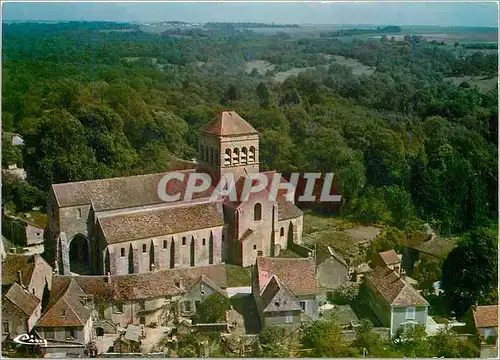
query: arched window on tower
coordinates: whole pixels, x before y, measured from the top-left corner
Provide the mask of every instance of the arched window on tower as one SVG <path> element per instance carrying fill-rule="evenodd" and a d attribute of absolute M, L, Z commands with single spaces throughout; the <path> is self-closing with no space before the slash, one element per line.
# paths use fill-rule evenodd
<path fill-rule="evenodd" d="M 249 150 L 248 157 L 248 161 L 249 165 L 250 163 L 254 163 L 255 161 L 255 147 L 253 146 L 251 146 Z"/>
<path fill-rule="evenodd" d="M 218 165 L 219 165 L 220 161 L 220 155 L 218 147 L 215 151 L 216 156 L 215 157 L 215 164 Z"/>
<path fill-rule="evenodd" d="M 231 149 L 227 149 L 225 150 L 224 161 L 224 165 L 227 166 L 231 165 Z"/>
<path fill-rule="evenodd" d="M 214 149 L 213 147 L 210 147 L 210 162 L 211 164 L 215 164 L 215 160 Z"/>
<path fill-rule="evenodd" d="M 239 164 L 239 150 L 238 148 L 234 148 L 233 153 L 233 159 L 232 163 L 236 165 Z"/>
<path fill-rule="evenodd" d="M 207 146 L 205 146 L 205 150 L 204 154 L 205 158 L 205 161 L 209 162 L 209 147 Z"/>
<path fill-rule="evenodd" d="M 244 146 L 241 150 L 240 159 L 241 157 L 241 163 L 242 165 L 247 164 L 247 148 L 245 147 Z"/>
<path fill-rule="evenodd" d="M 262 205 L 260 203 L 256 203 L 254 207 L 254 221 L 260 221 L 262 218 Z"/>

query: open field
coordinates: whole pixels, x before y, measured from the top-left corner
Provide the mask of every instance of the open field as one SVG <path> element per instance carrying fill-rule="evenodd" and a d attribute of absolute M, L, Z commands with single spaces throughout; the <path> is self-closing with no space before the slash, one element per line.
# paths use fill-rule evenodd
<path fill-rule="evenodd" d="M 298 74 L 307 70 L 315 69 L 315 67 L 307 67 L 303 68 L 293 68 L 287 71 L 277 73 L 274 77 L 274 80 L 281 83 L 281 82 L 285 81 L 288 77 L 293 76 L 297 76 Z"/>
<path fill-rule="evenodd" d="M 459 86 L 462 82 L 466 82 L 471 85 L 476 86 L 481 90 L 486 92 L 493 89 L 497 86 L 498 82 L 498 77 L 476 76 L 461 76 L 459 77 L 446 77 L 445 79 L 449 80 L 455 84 Z"/>
<path fill-rule="evenodd" d="M 418 36 L 422 36 L 424 40 L 431 42 L 432 41 L 445 42 L 443 43 L 452 45 L 456 42 L 462 42 L 489 43 L 497 43 L 497 33 L 434 33 L 430 34 L 422 33 L 406 33 L 392 34 L 385 34 L 389 38 L 394 37 L 396 41 L 403 41 L 406 34 L 409 34 Z M 376 39 L 380 39 L 383 35 L 373 35 L 369 38 Z"/>

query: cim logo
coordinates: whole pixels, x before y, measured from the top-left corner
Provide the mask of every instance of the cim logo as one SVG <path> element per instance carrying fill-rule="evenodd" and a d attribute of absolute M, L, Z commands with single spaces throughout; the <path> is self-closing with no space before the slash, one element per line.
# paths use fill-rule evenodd
<path fill-rule="evenodd" d="M 21 334 L 13 339 L 13 341 L 19 344 L 26 345 L 43 345 L 47 346 L 47 341 L 44 339 L 37 339 L 32 335 L 25 334 Z"/>

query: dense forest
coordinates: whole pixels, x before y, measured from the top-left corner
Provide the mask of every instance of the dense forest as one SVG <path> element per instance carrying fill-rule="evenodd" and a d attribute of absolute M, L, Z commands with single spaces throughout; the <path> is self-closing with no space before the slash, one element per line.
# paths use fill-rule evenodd
<path fill-rule="evenodd" d="M 337 38 L 274 36 L 261 36 L 248 30 L 208 36 L 177 36 L 148 34 L 133 26 L 120 25 L 123 31 L 107 31 L 114 27 L 98 23 L 30 24 L 3 24 L 3 92 L 2 131 L 20 133 L 26 142 L 21 152 L 3 141 L 3 164 L 22 163 L 27 173 L 27 185 L 4 178 L 3 202 L 16 211 L 44 204 L 45 193 L 53 183 L 162 171 L 175 158 L 191 159 L 195 156 L 197 130 L 223 108 L 233 108 L 261 132 L 261 163 L 263 168 L 287 172 L 335 172 L 342 199 L 341 215 L 365 222 L 381 222 L 406 230 L 415 223 L 428 222 L 442 234 L 461 234 L 479 226 L 496 227 L 498 203 L 497 186 L 497 130 L 498 106 L 497 89 L 485 92 L 466 82 L 457 86 L 446 80 L 446 76 L 484 75 L 497 76 L 497 54 L 475 53 L 459 58 L 452 48 L 410 38 L 405 41 L 377 40 L 341 41 Z M 358 61 L 374 69 L 372 74 L 358 75 L 328 55 L 338 55 Z M 274 76 L 280 70 L 314 67 L 282 82 L 275 81 Z M 246 71 L 246 61 L 266 60 L 275 67 L 266 71 Z"/>

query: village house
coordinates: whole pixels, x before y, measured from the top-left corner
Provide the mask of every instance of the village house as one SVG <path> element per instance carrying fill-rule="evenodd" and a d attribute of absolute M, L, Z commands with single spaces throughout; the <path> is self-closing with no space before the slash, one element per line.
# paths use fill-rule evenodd
<path fill-rule="evenodd" d="M 419 271 L 419 265 L 423 262 L 429 262 L 440 263 L 445 260 L 450 252 L 457 246 L 456 239 L 452 238 L 442 237 L 435 234 L 429 227 L 426 232 L 420 232 L 411 236 L 407 243 L 407 247 L 403 253 L 403 264 L 408 275 L 412 276 Z"/>
<path fill-rule="evenodd" d="M 395 250 L 392 249 L 387 251 L 377 253 L 372 260 L 372 267 L 385 267 L 389 268 L 393 270 L 399 274 L 401 270 L 401 255 L 398 255 Z"/>
<path fill-rule="evenodd" d="M 75 280 L 86 294 L 92 295 L 96 312 L 94 324 L 96 333 L 99 337 L 105 333 L 115 333 L 118 327 L 125 328 L 130 324 L 150 326 L 155 324 L 161 326 L 169 324 L 182 315 L 189 317 L 196 311 L 196 305 L 215 291 L 224 294 L 227 287 L 227 278 L 225 268 L 223 264 L 198 267 L 158 270 L 149 273 L 125 275 L 93 276 L 54 276 L 54 285 L 61 286 Z"/>
<path fill-rule="evenodd" d="M 39 225 L 31 221 L 10 215 L 9 215 L 2 211 L 2 232 L 8 236 L 12 242 L 20 246 L 29 246 L 42 244 L 44 240 L 44 229 Z"/>
<path fill-rule="evenodd" d="M 239 201 L 244 181 L 252 174 L 259 173 L 259 134 L 252 126 L 233 111 L 222 111 L 207 125 L 201 129 L 196 169 L 183 170 L 184 180 L 170 180 L 165 188 L 168 195 L 180 194 L 179 201 L 163 202 L 157 192 L 158 185 L 166 173 L 162 173 L 60 184 L 55 184 L 51 187 L 47 201 L 50 235 L 54 243 L 54 267 L 59 274 L 67 275 L 71 273 L 102 275 L 118 275 L 147 272 L 159 269 L 202 266 L 226 262 L 242 266 L 251 266 L 258 256 L 276 256 L 291 243 L 301 243 L 303 213 L 280 192 L 275 200 L 269 198 L 269 187 L 257 193 L 252 193 L 247 201 Z M 201 193 L 195 193 L 192 200 L 183 200 L 189 175 L 195 172 L 209 173 L 215 185 L 224 174 L 233 174 L 236 182 L 237 200 L 227 198 L 211 202 L 212 187 Z M 261 173 L 272 180 L 275 171 Z"/>
<path fill-rule="evenodd" d="M 52 269 L 42 257 L 38 254 L 30 256 L 9 254 L 8 253 L 2 263 L 2 322 L 3 340 L 8 337 L 12 339 L 16 336 L 30 332 L 40 317 L 42 310 L 42 302 L 46 293 L 51 288 Z"/>
<path fill-rule="evenodd" d="M 87 355 L 94 339 L 93 325 L 94 313 L 93 297 L 85 293 L 75 280 L 71 279 L 68 283 L 65 284 L 54 281 L 50 297 L 49 304 L 36 325 L 36 330 L 40 337 L 46 340 L 46 344 L 41 346 L 42 353 L 61 353 L 83 355 Z"/>
<path fill-rule="evenodd" d="M 256 303 L 262 327 L 273 325 L 282 325 L 290 331 L 294 331 L 304 322 L 317 320 L 318 316 L 318 289 L 315 274 L 315 263 L 313 258 L 280 258 L 258 257 L 253 270 L 252 281 L 252 293 Z"/>
<path fill-rule="evenodd" d="M 316 273 L 317 283 L 320 289 L 329 291 L 333 290 L 344 283 L 349 280 L 350 270 L 349 266 L 344 258 L 329 246 L 327 248 L 321 251 L 317 251 L 316 256 Z"/>
<path fill-rule="evenodd" d="M 472 333 L 477 335 L 480 348 L 480 358 L 498 358 L 498 305 L 486 305 L 480 306 L 474 305 L 465 315 L 467 322 Z"/>
<path fill-rule="evenodd" d="M 364 288 L 367 292 L 366 300 L 372 311 L 384 326 L 389 327 L 391 337 L 395 335 L 398 329 L 411 328 L 418 324 L 426 326 L 427 317 L 429 304 L 410 284 L 405 281 L 404 276 L 402 276 L 392 269 L 385 267 L 377 267 L 371 272 L 365 275 L 363 284 Z"/>

